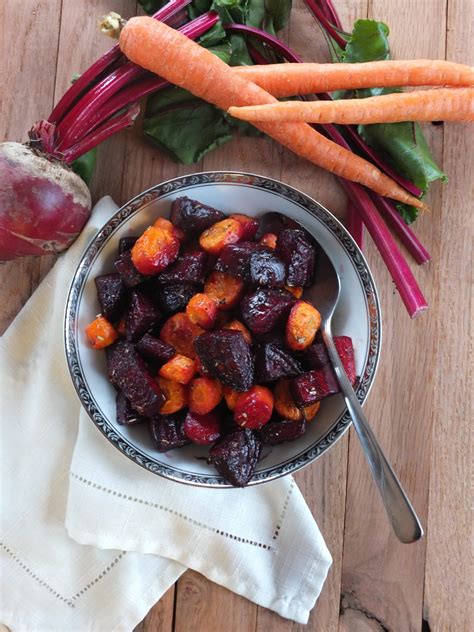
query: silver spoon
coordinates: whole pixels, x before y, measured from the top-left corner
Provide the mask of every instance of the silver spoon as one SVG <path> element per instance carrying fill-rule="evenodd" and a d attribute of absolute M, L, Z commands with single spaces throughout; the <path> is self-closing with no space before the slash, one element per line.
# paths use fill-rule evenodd
<path fill-rule="evenodd" d="M 397 537 L 403 543 L 411 543 L 420 539 L 424 533 L 421 523 L 391 466 L 388 462 L 372 430 L 347 376 L 334 344 L 331 328 L 331 321 L 340 296 L 340 279 L 332 261 L 316 241 L 316 278 L 314 284 L 305 291 L 304 298 L 313 304 L 321 314 L 321 333 L 349 412 L 372 474 L 380 493 L 388 518 Z M 276 216 L 269 213 L 264 216 L 265 219 Z"/>

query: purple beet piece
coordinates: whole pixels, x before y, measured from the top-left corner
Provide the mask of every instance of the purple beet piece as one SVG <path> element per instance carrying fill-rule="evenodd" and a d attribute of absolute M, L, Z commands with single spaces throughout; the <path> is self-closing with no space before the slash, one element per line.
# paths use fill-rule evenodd
<path fill-rule="evenodd" d="M 351 383 L 354 384 L 356 379 L 355 361 L 353 344 L 351 338 L 347 336 L 335 336 L 334 341 L 335 345 L 345 370 Z M 305 364 L 309 369 L 314 370 L 320 369 L 331 364 L 329 358 L 325 345 L 321 342 L 316 342 L 305 351 L 303 356 Z"/>
<path fill-rule="evenodd" d="M 266 212 L 260 222 L 259 229 L 255 238 L 259 239 L 266 233 L 273 233 L 277 235 L 285 229 L 288 228 L 297 228 L 298 224 L 292 219 L 277 212 Z"/>
<path fill-rule="evenodd" d="M 158 304 L 165 314 L 170 315 L 180 311 L 184 311 L 187 304 L 193 295 L 199 292 L 195 285 L 187 283 L 179 283 L 160 287 L 159 287 L 155 295 Z"/>
<path fill-rule="evenodd" d="M 135 425 L 144 421 L 145 418 L 137 413 L 133 408 L 130 403 L 125 396 L 123 392 L 119 391 L 116 398 L 116 404 L 117 422 L 121 425 Z"/>
<path fill-rule="evenodd" d="M 277 327 L 288 314 L 295 301 L 295 297 L 287 291 L 267 288 L 260 288 L 246 295 L 241 302 L 240 308 L 244 322 L 255 334 L 262 334 L 267 333 Z"/>
<path fill-rule="evenodd" d="M 221 253 L 215 265 L 215 270 L 238 277 L 246 281 L 250 281 L 250 262 L 252 254 L 257 252 L 266 250 L 266 247 L 258 243 L 249 241 L 245 241 L 238 244 L 231 244 L 226 246 Z"/>
<path fill-rule="evenodd" d="M 124 396 L 129 400 L 132 407 L 140 414 L 148 417 L 158 414 L 161 407 L 166 399 L 158 385 L 149 372 L 144 361 L 140 356 L 132 343 L 120 340 L 107 348 L 106 353 L 108 372 L 111 383 L 123 391 Z"/>
<path fill-rule="evenodd" d="M 202 232 L 213 224 L 225 218 L 225 214 L 218 210 L 186 197 L 180 197 L 173 202 L 171 208 L 170 219 L 173 224 L 188 233 Z"/>
<path fill-rule="evenodd" d="M 221 439 L 210 449 L 209 453 L 208 462 L 214 464 L 215 468 L 223 477 L 233 485 L 239 487 L 244 487 L 249 481 L 254 471 L 261 453 L 261 441 L 250 429 L 239 429 L 228 434 Z"/>
<path fill-rule="evenodd" d="M 164 271 L 157 276 L 157 282 L 164 285 L 178 283 L 188 283 L 203 284 L 205 280 L 206 276 L 208 257 L 207 253 L 202 250 L 195 250 L 195 251 L 184 253 L 171 265 Z"/>
<path fill-rule="evenodd" d="M 287 228 L 278 235 L 276 252 L 287 265 L 287 285 L 295 287 L 306 287 L 310 286 L 313 280 L 315 260 L 315 250 L 309 238 L 303 230 L 297 229 Z"/>
<path fill-rule="evenodd" d="M 154 446 L 158 452 L 166 452 L 169 450 L 181 447 L 190 443 L 190 441 L 184 432 L 184 415 L 180 412 L 170 415 L 157 415 L 150 420 L 150 430 Z"/>
<path fill-rule="evenodd" d="M 292 380 L 291 385 L 291 391 L 296 404 L 301 407 L 305 407 L 323 399 L 328 396 L 338 393 L 340 389 L 333 371 L 331 367 L 328 365 L 320 369 L 307 372 L 300 375 Z"/>
<path fill-rule="evenodd" d="M 265 343 L 260 345 L 256 355 L 255 370 L 255 382 L 259 384 L 274 381 L 283 378 L 291 378 L 301 374 L 303 370 L 300 364 L 288 351 L 277 344 L 273 343 Z"/>
<path fill-rule="evenodd" d="M 271 421 L 263 427 L 260 433 L 263 443 L 272 445 L 276 445 L 288 441 L 292 441 L 300 437 L 305 433 L 306 427 L 306 421 L 303 419 L 298 421 L 283 420 L 279 421 Z"/>
<path fill-rule="evenodd" d="M 316 342 L 306 349 L 303 355 L 303 360 L 306 367 L 310 370 L 314 370 L 322 368 L 330 363 L 329 357 L 324 343 L 320 342 Z"/>
<path fill-rule="evenodd" d="M 111 273 L 96 277 L 95 282 L 98 298 L 101 308 L 102 313 L 109 321 L 116 321 L 120 319 L 125 306 L 127 292 L 120 273 Z"/>
<path fill-rule="evenodd" d="M 203 333 L 195 339 L 194 344 L 197 353 L 204 370 L 224 384 L 238 391 L 248 391 L 253 384 L 254 372 L 254 359 L 250 347 L 241 332 L 228 329 L 220 329 Z"/>
<path fill-rule="evenodd" d="M 119 240 L 118 254 L 120 255 L 126 252 L 131 250 L 138 238 L 138 236 L 127 236 L 129 237 L 124 237 Z"/>
<path fill-rule="evenodd" d="M 137 349 L 139 353 L 149 359 L 164 363 L 170 360 L 176 353 L 174 347 L 147 333 L 137 342 Z"/>
<path fill-rule="evenodd" d="M 134 287 L 146 280 L 146 277 L 139 272 L 134 265 L 131 258 L 131 251 L 124 251 L 114 263 L 115 267 L 120 274 L 125 285 L 130 288 Z"/>
<path fill-rule="evenodd" d="M 286 283 L 286 266 L 274 252 L 269 249 L 253 253 L 250 258 L 250 281 L 252 284 L 270 287 L 283 287 Z"/>
<path fill-rule="evenodd" d="M 128 340 L 136 340 L 142 336 L 153 327 L 160 317 L 160 313 L 149 296 L 142 292 L 135 290 L 131 294 L 125 322 L 126 336 Z"/>

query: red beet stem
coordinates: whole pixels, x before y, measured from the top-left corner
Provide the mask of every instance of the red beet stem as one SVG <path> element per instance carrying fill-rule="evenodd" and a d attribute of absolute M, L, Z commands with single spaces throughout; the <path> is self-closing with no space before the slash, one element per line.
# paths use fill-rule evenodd
<path fill-rule="evenodd" d="M 415 260 L 417 264 L 421 265 L 431 260 L 431 256 L 412 230 L 406 223 L 397 211 L 393 202 L 376 194 L 370 193 L 371 197 L 379 211 L 392 228 L 392 229 Z"/>
<path fill-rule="evenodd" d="M 48 119 L 48 121 L 57 125 L 61 122 L 73 106 L 90 86 L 123 55 L 117 43 L 90 66 L 70 87 L 56 105 Z M 190 3 L 193 0 L 172 0 L 153 15 L 153 18 L 166 22 Z"/>
<path fill-rule="evenodd" d="M 63 161 L 69 164 L 117 132 L 132 125 L 139 113 L 140 109 L 139 104 L 132 104 L 129 108 L 106 121 L 92 132 L 62 154 Z"/>
<path fill-rule="evenodd" d="M 331 38 L 343 49 L 344 49 L 346 45 L 346 41 L 328 20 L 325 15 L 321 8 L 317 5 L 315 0 L 305 0 L 306 4 L 313 15 L 318 22 Z"/>
<path fill-rule="evenodd" d="M 343 30 L 342 24 L 340 20 L 336 10 L 333 5 L 331 0 L 320 0 L 319 4 L 320 4 L 322 9 L 330 22 L 335 26 L 341 31 Z"/>
<path fill-rule="evenodd" d="M 347 206 L 345 224 L 346 227 L 361 250 L 363 250 L 364 240 L 364 225 L 360 215 L 357 211 L 354 204 L 351 199 L 348 199 Z"/>

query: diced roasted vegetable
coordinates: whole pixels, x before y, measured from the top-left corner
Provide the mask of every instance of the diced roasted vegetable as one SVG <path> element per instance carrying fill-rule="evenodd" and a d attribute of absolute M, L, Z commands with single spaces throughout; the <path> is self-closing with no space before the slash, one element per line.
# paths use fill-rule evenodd
<path fill-rule="evenodd" d="M 144 421 L 146 419 L 140 415 L 134 410 L 122 391 L 118 391 L 116 399 L 116 413 L 117 423 L 121 425 L 135 425 Z"/>
<path fill-rule="evenodd" d="M 92 347 L 97 350 L 103 349 L 113 344 L 118 339 L 118 334 L 111 323 L 103 316 L 98 316 L 95 320 L 88 324 L 85 330 L 86 335 L 89 342 Z"/>
<path fill-rule="evenodd" d="M 143 292 L 135 289 L 131 294 L 129 305 L 126 314 L 126 319 L 125 323 L 126 331 L 126 336 L 128 340 L 136 340 L 142 336 L 152 328 L 160 318 L 160 313 L 149 296 Z"/>
<path fill-rule="evenodd" d="M 189 410 L 200 415 L 205 415 L 215 408 L 221 401 L 223 394 L 223 389 L 219 380 L 207 377 L 197 377 L 190 382 L 189 387 L 189 393 L 188 402 Z"/>
<path fill-rule="evenodd" d="M 294 295 L 296 299 L 300 299 L 303 295 L 304 289 L 303 287 L 297 287 L 285 286 L 285 289 L 289 292 Z"/>
<path fill-rule="evenodd" d="M 223 326 L 224 329 L 229 329 L 241 332 L 248 343 L 252 345 L 252 337 L 248 329 L 239 321 L 234 319 Z"/>
<path fill-rule="evenodd" d="M 252 387 L 248 392 L 241 393 L 237 399 L 234 410 L 234 418 L 236 423 L 242 427 L 246 427 L 252 429 L 260 429 L 270 420 L 273 410 L 274 400 L 272 392 L 268 388 L 257 385 Z"/>
<path fill-rule="evenodd" d="M 287 283 L 289 286 L 306 287 L 310 286 L 313 280 L 315 260 L 315 250 L 310 240 L 304 231 L 300 229 L 287 228 L 281 232 L 278 236 L 276 252 L 287 265 Z"/>
<path fill-rule="evenodd" d="M 109 321 L 117 321 L 121 316 L 125 306 L 127 296 L 127 292 L 120 273 L 111 273 L 99 276 L 95 278 L 95 282 L 98 298 L 101 308 L 102 313 Z"/>
<path fill-rule="evenodd" d="M 179 240 L 168 229 L 149 226 L 137 240 L 131 250 L 132 262 L 140 273 L 147 276 L 157 274 L 163 270 L 177 258 L 180 244 Z"/>
<path fill-rule="evenodd" d="M 287 321 L 285 335 L 285 343 L 291 349 L 297 351 L 302 351 L 310 346 L 313 342 L 321 322 L 321 317 L 318 310 L 306 301 L 298 300 L 292 308 Z"/>
<path fill-rule="evenodd" d="M 213 224 L 225 218 L 224 213 L 211 207 L 205 205 L 195 200 L 190 199 L 186 197 L 179 197 L 172 204 L 170 218 L 173 224 L 188 233 L 194 233 L 201 232 L 208 228 Z"/>
<path fill-rule="evenodd" d="M 146 280 L 146 277 L 139 272 L 132 261 L 131 254 L 131 250 L 125 250 L 114 263 L 116 269 L 120 274 L 125 285 L 129 288 L 135 287 Z"/>
<path fill-rule="evenodd" d="M 214 271 L 209 276 L 204 285 L 204 293 L 209 295 L 215 300 L 217 307 L 221 310 L 229 310 L 236 306 L 242 297 L 244 286 L 243 282 L 239 279 L 235 277 L 222 272 Z"/>
<path fill-rule="evenodd" d="M 298 421 L 285 420 L 268 422 L 261 430 L 261 437 L 264 444 L 275 445 L 294 440 L 300 437 L 305 433 L 306 427 L 306 421 L 302 419 Z"/>
<path fill-rule="evenodd" d="M 227 407 L 232 411 L 234 411 L 238 396 L 240 395 L 240 392 L 235 390 L 228 386 L 223 386 L 223 392 Z"/>
<path fill-rule="evenodd" d="M 217 306 L 215 300 L 207 294 L 203 293 L 196 293 L 189 301 L 186 307 L 186 312 L 191 322 L 207 330 L 213 327 L 217 316 Z"/>
<path fill-rule="evenodd" d="M 241 241 L 244 230 L 242 224 L 236 220 L 228 218 L 214 224 L 203 232 L 199 239 L 200 246 L 207 252 L 211 254 L 218 255 L 221 253 L 225 246 Z"/>
<path fill-rule="evenodd" d="M 178 313 L 168 319 L 163 326 L 160 332 L 160 336 L 161 340 L 174 347 L 178 353 L 194 359 L 196 355 L 194 345 L 194 339 L 204 332 L 198 325 L 193 324 L 185 313 Z"/>
<path fill-rule="evenodd" d="M 206 275 L 206 269 L 208 261 L 208 254 L 202 250 L 194 248 L 192 251 L 183 253 L 175 262 L 157 276 L 157 280 L 159 284 L 191 283 L 199 285 L 204 283 Z"/>
<path fill-rule="evenodd" d="M 249 271 L 250 269 L 250 282 L 255 285 L 259 285 L 269 287 L 284 287 L 286 280 L 286 269 L 285 265 L 281 260 L 274 252 L 267 250 L 253 253 L 250 258 Z"/>
<path fill-rule="evenodd" d="M 196 372 L 196 361 L 181 354 L 176 354 L 175 356 L 161 367 L 159 371 L 160 376 L 172 381 L 178 382 L 182 384 L 188 384 L 194 376 Z"/>
<path fill-rule="evenodd" d="M 284 290 L 280 290 L 265 288 L 260 288 L 246 295 L 241 302 L 240 307 L 244 323 L 248 326 L 253 333 L 258 334 L 268 333 L 278 326 L 286 317 L 295 301 L 295 298 L 289 293 Z"/>
<path fill-rule="evenodd" d="M 170 380 L 160 376 L 156 378 L 156 379 L 166 399 L 160 410 L 160 414 L 165 415 L 172 414 L 184 408 L 187 404 L 187 395 L 185 386 L 179 382 Z"/>
<path fill-rule="evenodd" d="M 189 283 L 178 283 L 159 287 L 158 287 L 155 293 L 156 300 L 160 308 L 167 316 L 185 310 L 187 304 L 196 292 L 196 287 Z"/>
<path fill-rule="evenodd" d="M 353 385 L 356 380 L 355 361 L 353 344 L 351 338 L 347 336 L 337 336 L 333 338 L 335 345 L 349 379 Z M 303 358 L 306 368 L 312 370 L 320 369 L 331 363 L 324 343 L 320 342 L 316 342 L 305 351 Z"/>
<path fill-rule="evenodd" d="M 213 463 L 218 472 L 229 482 L 233 485 L 240 487 L 244 486 L 248 483 L 252 476 L 261 453 L 261 441 L 251 430 L 242 428 L 229 433 L 216 443 L 209 451 L 209 462 Z"/>
<path fill-rule="evenodd" d="M 284 378 L 294 377 L 302 373 L 303 369 L 299 362 L 286 350 L 279 343 L 262 343 L 257 350 L 255 368 L 255 381 L 259 383 L 265 383 L 275 381 Z"/>
<path fill-rule="evenodd" d="M 181 447 L 190 443 L 190 441 L 184 432 L 184 421 L 185 415 L 183 410 L 179 412 L 171 415 L 156 415 L 150 422 L 150 429 L 151 435 L 155 448 L 160 452 L 164 452 Z"/>
<path fill-rule="evenodd" d="M 163 363 L 171 359 L 176 353 L 176 351 L 174 347 L 149 334 L 145 334 L 139 341 L 137 344 L 137 348 L 140 354 L 146 358 L 154 360 Z"/>
<path fill-rule="evenodd" d="M 260 244 L 264 245 L 269 248 L 274 249 L 276 248 L 277 242 L 277 235 L 274 233 L 268 232 L 264 234 L 263 234 L 259 241 Z"/>
<path fill-rule="evenodd" d="M 333 371 L 331 367 L 328 365 L 321 369 L 315 370 L 301 374 L 292 381 L 291 387 L 291 391 L 295 401 L 300 406 L 307 406 L 323 399 L 328 396 L 338 393 L 340 389 Z"/>
<path fill-rule="evenodd" d="M 225 246 L 220 254 L 215 266 L 215 270 L 243 279 L 241 280 L 250 281 L 250 266 L 251 256 L 256 253 L 267 250 L 261 244 L 250 241 L 243 241 L 239 243 L 235 243 Z"/>
<path fill-rule="evenodd" d="M 221 424 L 219 415 L 215 411 L 209 412 L 206 414 L 199 414 L 190 410 L 186 416 L 184 423 L 184 430 L 187 437 L 194 443 L 201 445 L 210 445 L 219 439 L 221 432 Z"/>
<path fill-rule="evenodd" d="M 276 385 L 274 391 L 274 398 L 275 396 L 274 406 L 277 413 L 287 420 L 296 421 L 303 419 L 309 420 L 313 418 L 319 409 L 319 402 L 309 404 L 304 407 L 300 407 L 295 401 L 291 392 L 291 380 L 287 379 L 281 379 Z"/>
<path fill-rule="evenodd" d="M 126 251 L 130 251 L 133 246 L 138 238 L 138 236 L 128 236 L 120 239 L 119 241 L 118 254 L 120 255 Z"/>
<path fill-rule="evenodd" d="M 242 225 L 243 229 L 242 240 L 253 240 L 259 228 L 259 219 L 242 214 L 231 214 L 230 218 L 238 221 Z"/>

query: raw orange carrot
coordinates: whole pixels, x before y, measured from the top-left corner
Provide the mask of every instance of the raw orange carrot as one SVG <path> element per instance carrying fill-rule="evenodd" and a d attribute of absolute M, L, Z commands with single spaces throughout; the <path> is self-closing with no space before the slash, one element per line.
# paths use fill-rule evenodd
<path fill-rule="evenodd" d="M 348 63 L 326 64 L 310 63 L 290 64 L 286 63 L 248 66 L 237 66 L 232 69 L 235 74 L 258 85 L 277 98 L 338 90 L 383 87 L 412 86 L 474 86 L 474 68 L 461 64 L 440 60 L 389 60 L 360 63 Z"/>
<path fill-rule="evenodd" d="M 361 124 L 390 123 L 408 121 L 456 121 L 463 122 L 474 121 L 474 88 L 442 88 L 402 93 L 396 93 L 359 99 L 345 99 L 330 101 L 286 101 L 265 105 L 229 108 L 229 113 L 236 118 L 248 121 L 283 122 L 294 121 L 303 121 L 322 124 Z"/>
<path fill-rule="evenodd" d="M 232 106 L 242 106 L 275 103 L 276 99 L 257 85 L 233 73 L 232 69 L 211 52 L 195 43 L 179 32 L 149 17 L 134 17 L 127 22 L 121 32 L 119 42 L 121 50 L 130 60 L 226 111 Z M 305 123 L 282 123 L 278 125 L 259 123 L 256 127 L 300 156 L 321 167 L 346 179 L 363 184 L 381 195 L 422 208 L 426 207 L 420 200 L 409 194 L 391 179 L 367 161 L 324 137 Z"/>

